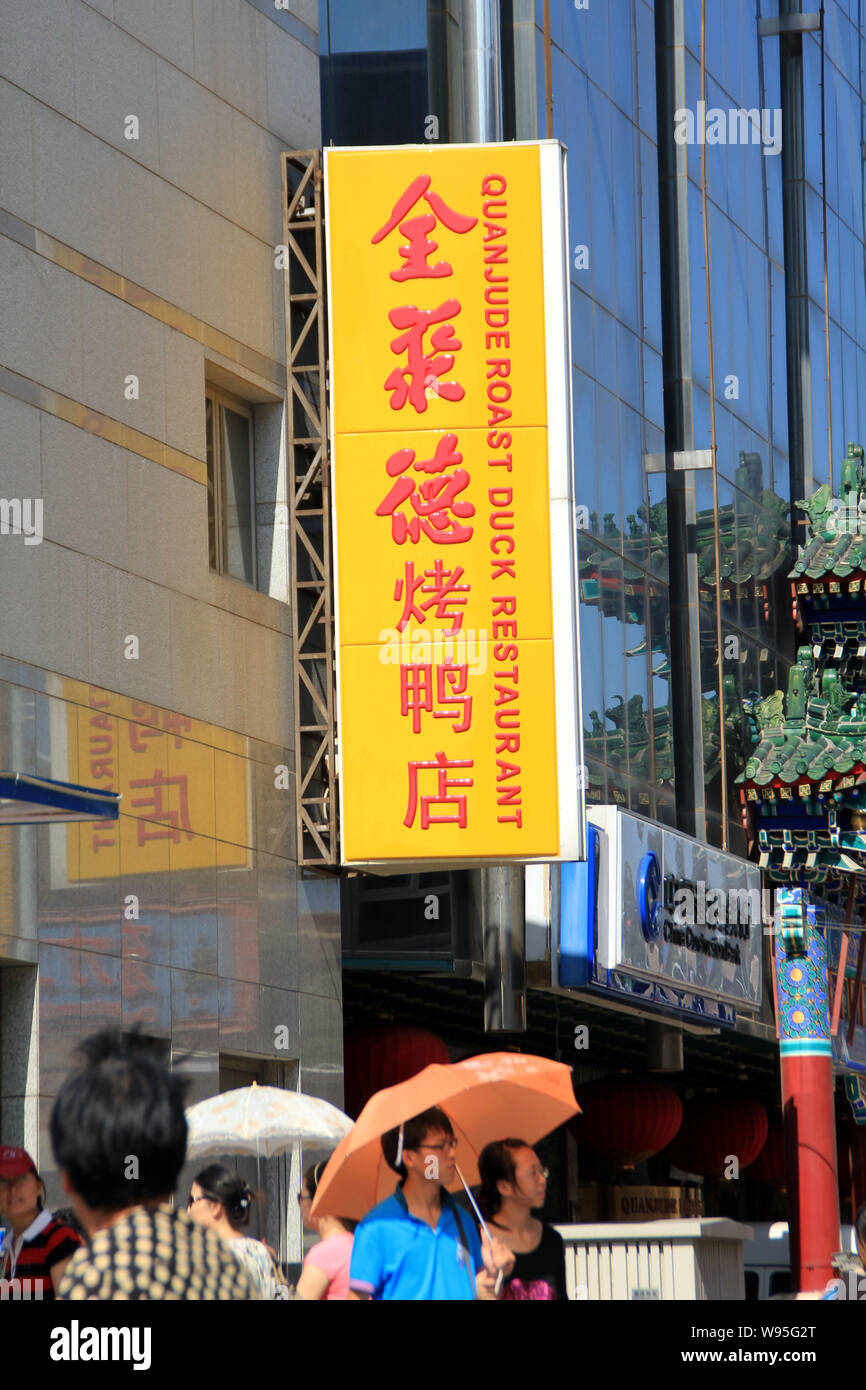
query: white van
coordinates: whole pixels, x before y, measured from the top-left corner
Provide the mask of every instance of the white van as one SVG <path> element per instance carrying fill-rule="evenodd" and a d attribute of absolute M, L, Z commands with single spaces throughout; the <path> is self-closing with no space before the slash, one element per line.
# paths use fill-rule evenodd
<path fill-rule="evenodd" d="M 754 1229 L 754 1238 L 743 1243 L 743 1253 L 745 1276 L 745 1296 L 747 1301 L 763 1301 L 775 1296 L 791 1292 L 791 1274 L 789 1260 L 789 1230 L 787 1222 L 770 1223 L 749 1223 Z M 857 1248 L 854 1227 L 849 1224 L 841 1227 L 842 1249 L 856 1254 Z"/>

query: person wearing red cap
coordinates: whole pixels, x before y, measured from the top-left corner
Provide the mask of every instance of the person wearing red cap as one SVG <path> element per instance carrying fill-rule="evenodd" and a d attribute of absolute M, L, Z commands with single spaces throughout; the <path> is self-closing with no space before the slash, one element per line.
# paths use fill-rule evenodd
<path fill-rule="evenodd" d="M 0 1254 L 0 1299 L 21 1297 L 38 1300 L 53 1300 L 67 1264 L 82 1242 L 69 1225 L 57 1220 L 44 1204 L 44 1185 L 29 1152 L 16 1146 L 0 1146 L 0 1219 L 8 1229 Z"/>

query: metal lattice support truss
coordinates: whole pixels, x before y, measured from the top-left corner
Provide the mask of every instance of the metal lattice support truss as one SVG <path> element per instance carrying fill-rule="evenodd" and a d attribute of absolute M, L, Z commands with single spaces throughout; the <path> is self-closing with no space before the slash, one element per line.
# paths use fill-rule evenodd
<path fill-rule="evenodd" d="M 321 151 L 287 152 L 282 160 L 284 245 L 288 248 L 285 283 L 286 354 L 288 393 L 288 466 L 290 509 L 292 614 L 293 620 L 294 720 L 298 823 L 298 865 L 323 868 L 338 866 L 334 717 L 335 711 L 328 438 L 327 354 L 325 302 L 324 210 Z"/>

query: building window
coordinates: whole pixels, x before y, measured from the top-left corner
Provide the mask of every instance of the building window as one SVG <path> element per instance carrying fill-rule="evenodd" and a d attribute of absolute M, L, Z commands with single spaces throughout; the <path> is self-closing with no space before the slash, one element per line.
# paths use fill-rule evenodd
<path fill-rule="evenodd" d="M 253 463 L 253 414 L 247 403 L 223 391 L 208 387 L 206 395 L 206 444 L 208 483 L 209 559 L 211 570 L 228 575 L 256 587 L 255 507 Z"/>

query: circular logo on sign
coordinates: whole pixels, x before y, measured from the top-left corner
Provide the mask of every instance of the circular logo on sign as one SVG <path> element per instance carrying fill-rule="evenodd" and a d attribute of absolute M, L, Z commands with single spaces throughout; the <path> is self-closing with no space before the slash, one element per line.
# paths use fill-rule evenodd
<path fill-rule="evenodd" d="M 655 852 L 649 851 L 642 859 L 639 866 L 637 878 L 637 904 L 642 931 L 647 941 L 655 941 L 659 935 L 662 923 L 662 876 L 658 858 Z"/>

